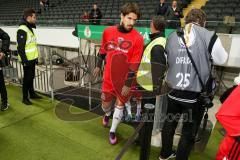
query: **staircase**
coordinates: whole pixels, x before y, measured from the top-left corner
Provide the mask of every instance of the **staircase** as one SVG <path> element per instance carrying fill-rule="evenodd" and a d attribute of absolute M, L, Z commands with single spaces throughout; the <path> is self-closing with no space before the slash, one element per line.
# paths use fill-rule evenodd
<path fill-rule="evenodd" d="M 193 0 L 188 6 L 186 9 L 185 7 L 183 11 L 184 17 L 185 17 L 189 11 L 193 8 L 200 8 L 205 5 L 208 0 Z M 182 18 L 181 21 L 182 26 L 184 26 L 184 18 Z"/>

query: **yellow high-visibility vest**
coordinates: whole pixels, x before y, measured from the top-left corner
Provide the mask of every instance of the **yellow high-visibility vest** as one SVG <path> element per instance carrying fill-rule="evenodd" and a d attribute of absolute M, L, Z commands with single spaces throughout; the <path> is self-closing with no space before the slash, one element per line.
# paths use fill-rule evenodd
<path fill-rule="evenodd" d="M 164 49 L 166 44 L 166 39 L 162 37 L 160 37 L 155 39 L 145 48 L 141 61 L 137 74 L 137 81 L 140 86 L 146 90 L 151 91 L 153 91 L 152 77 L 151 66 L 151 52 L 152 48 L 156 45 L 161 45 Z"/>
<path fill-rule="evenodd" d="M 32 60 L 37 59 L 39 54 L 38 51 L 36 40 L 36 37 L 34 33 L 25 25 L 21 25 L 18 29 L 19 31 L 20 29 L 26 32 L 27 34 L 26 44 L 25 47 L 25 51 L 27 59 L 28 60 Z M 18 57 L 21 62 L 21 59 L 19 55 L 18 56 Z"/>

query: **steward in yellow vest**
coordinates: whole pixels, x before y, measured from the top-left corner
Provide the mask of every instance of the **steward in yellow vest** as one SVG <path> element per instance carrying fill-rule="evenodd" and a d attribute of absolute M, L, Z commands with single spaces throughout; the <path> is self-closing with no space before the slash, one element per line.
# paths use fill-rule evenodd
<path fill-rule="evenodd" d="M 35 60 L 37 59 L 39 54 L 38 51 L 36 40 L 36 37 L 31 27 L 30 29 L 27 25 L 21 24 L 18 29 L 19 30 L 23 30 L 19 32 L 25 31 L 24 32 L 26 33 L 26 38 L 24 52 L 25 50 L 25 55 L 22 53 L 21 55 L 20 51 L 18 57 L 21 62 L 25 63 L 27 61 Z"/>
<path fill-rule="evenodd" d="M 166 68 L 166 62 L 165 49 L 166 39 L 164 38 L 165 22 L 163 17 L 157 16 L 152 19 L 152 20 L 150 28 L 151 30 L 150 38 L 151 40 L 147 46 L 146 47 L 144 51 L 140 65 L 137 74 L 137 83 L 146 91 L 154 93 L 154 95 L 159 95 L 162 81 L 163 77 L 164 79 L 164 75 Z"/>
<path fill-rule="evenodd" d="M 35 66 L 37 62 L 38 56 L 39 55 L 36 41 L 36 37 L 34 33 L 33 28 L 36 28 L 36 14 L 35 10 L 31 9 L 25 9 L 24 12 L 23 19 L 19 26 L 18 30 L 17 31 L 17 44 L 18 56 L 20 61 L 23 65 L 24 74 L 23 77 L 23 85 L 22 90 L 23 94 L 23 98 L 22 102 L 27 105 L 31 105 L 33 103 L 29 100 L 29 96 L 32 99 L 37 99 L 42 98 L 36 94 L 34 90 L 33 83 L 35 75 Z"/>
<path fill-rule="evenodd" d="M 137 78 L 138 88 L 142 94 L 142 105 L 144 109 L 149 108 L 149 112 L 143 114 L 147 116 L 147 127 L 143 128 L 139 133 L 141 141 L 141 150 L 144 150 L 146 154 L 141 154 L 144 159 L 148 159 L 150 151 L 152 131 L 153 129 L 153 119 L 152 115 L 154 112 L 154 108 L 150 109 L 149 105 L 150 106 L 156 105 L 156 98 L 160 101 L 161 88 L 162 82 L 166 68 L 166 64 L 165 49 L 166 40 L 164 37 L 165 25 L 165 21 L 163 17 L 159 16 L 152 17 L 150 28 L 151 32 L 150 37 L 151 41 L 146 47 L 143 54 L 138 70 L 137 74 Z M 149 107 L 145 106 L 147 103 Z"/>

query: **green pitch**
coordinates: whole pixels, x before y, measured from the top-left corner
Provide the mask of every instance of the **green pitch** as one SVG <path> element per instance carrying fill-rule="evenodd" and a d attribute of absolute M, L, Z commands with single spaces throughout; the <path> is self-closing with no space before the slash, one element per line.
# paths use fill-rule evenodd
<path fill-rule="evenodd" d="M 108 129 L 101 126 L 101 118 L 99 117 L 84 122 L 78 121 L 64 121 L 58 118 L 55 113 L 55 107 L 59 102 L 51 103 L 50 99 L 46 98 L 36 101 L 31 101 L 35 104 L 31 106 L 26 106 L 21 103 L 21 88 L 14 86 L 8 86 L 8 91 L 10 107 L 8 111 L 0 112 L 0 159 L 11 160 L 67 160 L 113 160 L 129 137 L 133 132 L 133 128 L 122 123 L 118 129 L 118 135 L 119 143 L 112 147 L 108 142 Z M 204 153 L 192 153 L 190 160 L 213 160 L 216 154 L 220 142 L 222 137 L 215 128 L 206 150 Z M 122 159 L 129 160 L 138 160 L 140 146 L 132 145 Z M 157 160 L 160 148 L 155 148 L 153 147 L 151 151 L 151 160 Z M 71 113 L 78 114 L 85 111 L 78 108 L 71 108 Z M 216 128 L 220 127 L 218 124 Z"/>

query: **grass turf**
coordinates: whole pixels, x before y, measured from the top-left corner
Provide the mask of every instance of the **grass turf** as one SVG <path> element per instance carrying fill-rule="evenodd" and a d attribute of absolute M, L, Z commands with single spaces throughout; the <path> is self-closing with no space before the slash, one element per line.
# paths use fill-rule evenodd
<path fill-rule="evenodd" d="M 66 121 L 59 118 L 56 114 L 56 107 L 67 107 L 63 104 L 59 106 L 59 102 L 52 103 L 48 97 L 37 101 L 33 101 L 34 105 L 30 106 L 26 106 L 21 103 L 21 88 L 14 86 L 8 86 L 8 91 L 10 107 L 8 111 L 0 113 L 0 159 L 13 160 L 21 159 L 28 160 L 57 160 L 61 159 L 66 160 L 113 160 L 126 142 L 128 137 L 133 133 L 133 129 L 125 124 L 121 124 L 118 129 L 118 135 L 119 143 L 112 147 L 108 142 L 108 135 L 109 129 L 101 127 L 101 117 L 96 116 L 92 113 L 87 116 L 96 117 L 91 120 L 85 121 L 81 121 L 81 116 L 77 114 L 84 112 L 84 111 L 78 108 L 71 108 L 71 111 L 74 115 L 72 121 Z M 218 132 L 219 125 L 217 125 L 211 136 L 209 143 L 204 153 L 192 152 L 190 159 L 193 160 L 214 160 L 222 136 Z M 139 159 L 139 154 L 140 146 L 132 145 L 123 157 L 124 160 L 135 160 Z M 152 147 L 150 160 L 158 159 L 160 148 Z"/>

